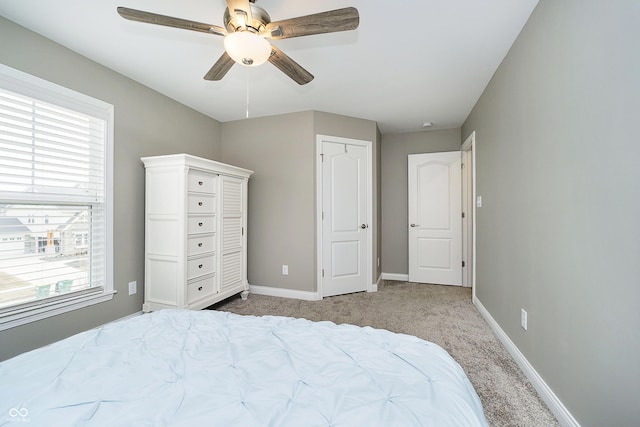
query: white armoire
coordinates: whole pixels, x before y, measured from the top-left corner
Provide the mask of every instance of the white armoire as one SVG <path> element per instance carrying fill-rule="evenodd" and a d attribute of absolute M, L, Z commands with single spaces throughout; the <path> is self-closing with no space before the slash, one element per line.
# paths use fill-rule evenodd
<path fill-rule="evenodd" d="M 165 308 L 201 309 L 240 292 L 245 299 L 248 294 L 246 243 L 248 179 L 252 171 L 214 161 L 185 154 L 142 157 L 145 168 L 145 292 L 143 310 L 147 312 Z"/>

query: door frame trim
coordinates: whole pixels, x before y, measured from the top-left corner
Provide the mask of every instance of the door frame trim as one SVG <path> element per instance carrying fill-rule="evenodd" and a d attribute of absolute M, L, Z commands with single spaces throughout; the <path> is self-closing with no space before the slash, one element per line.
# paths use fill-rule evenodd
<path fill-rule="evenodd" d="M 376 290 L 372 279 L 373 237 L 373 187 L 372 160 L 373 142 L 371 141 L 316 134 L 316 160 L 315 164 L 316 170 L 316 240 L 317 244 L 316 249 L 316 274 L 317 292 L 320 300 L 324 297 L 322 276 L 323 262 L 323 223 L 322 219 L 323 203 L 323 196 L 322 185 L 323 181 L 322 152 L 322 146 L 324 141 L 345 144 L 362 146 L 367 149 L 366 173 L 367 177 L 367 191 L 366 216 L 369 226 L 366 230 L 367 236 L 365 271 L 366 289 L 367 292 L 372 292 Z"/>
<path fill-rule="evenodd" d="M 467 227 L 467 235 L 463 235 L 463 240 L 467 239 L 467 245 L 470 245 L 472 253 L 471 266 L 472 272 L 471 276 L 472 300 L 476 301 L 476 273 L 477 269 L 476 256 L 476 220 L 477 216 L 476 175 L 476 151 L 477 151 L 475 130 L 473 131 L 464 142 L 461 147 L 461 152 L 471 152 L 471 166 L 472 170 L 471 177 L 471 205 L 472 219 L 471 228 Z M 468 276 L 463 270 L 463 286 L 467 285 L 464 279 Z"/>

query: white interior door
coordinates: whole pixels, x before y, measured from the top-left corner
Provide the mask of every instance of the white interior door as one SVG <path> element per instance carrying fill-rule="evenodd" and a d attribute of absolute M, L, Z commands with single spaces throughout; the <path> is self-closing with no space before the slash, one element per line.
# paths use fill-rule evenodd
<path fill-rule="evenodd" d="M 367 189 L 368 177 L 368 149 L 364 146 L 324 140 L 322 144 L 322 271 L 321 297 L 363 291 L 367 290 L 367 251 L 369 236 Z"/>
<path fill-rule="evenodd" d="M 414 282 L 450 285 L 462 285 L 462 229 L 461 206 L 461 152 L 449 152 L 408 155 L 409 245 L 409 281 Z"/>

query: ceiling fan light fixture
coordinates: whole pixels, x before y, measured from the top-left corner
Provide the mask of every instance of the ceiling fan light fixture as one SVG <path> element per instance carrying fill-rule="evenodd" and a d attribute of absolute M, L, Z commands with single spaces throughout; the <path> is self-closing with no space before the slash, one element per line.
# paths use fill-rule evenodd
<path fill-rule="evenodd" d="M 233 33 L 227 35 L 224 40 L 225 50 L 236 63 L 247 66 L 257 66 L 262 64 L 268 60 L 271 54 L 271 44 L 261 36 L 248 31 L 241 31 Z"/>

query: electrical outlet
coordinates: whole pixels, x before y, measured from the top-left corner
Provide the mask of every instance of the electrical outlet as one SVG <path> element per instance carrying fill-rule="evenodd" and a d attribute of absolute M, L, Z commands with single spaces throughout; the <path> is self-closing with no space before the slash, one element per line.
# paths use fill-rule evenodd
<path fill-rule="evenodd" d="M 288 275 L 288 265 L 282 265 L 282 275 Z"/>
<path fill-rule="evenodd" d="M 129 291 L 128 289 L 129 295 L 131 295 L 136 294 L 137 290 L 137 281 L 131 281 L 133 282 L 129 282 L 128 285 Z"/>
<path fill-rule="evenodd" d="M 526 311 L 523 309 L 521 309 L 521 326 L 526 332 L 528 325 L 527 327 L 528 318 L 527 311 Z"/>

